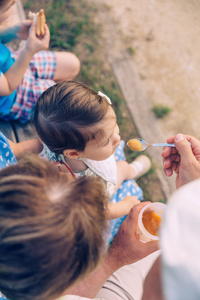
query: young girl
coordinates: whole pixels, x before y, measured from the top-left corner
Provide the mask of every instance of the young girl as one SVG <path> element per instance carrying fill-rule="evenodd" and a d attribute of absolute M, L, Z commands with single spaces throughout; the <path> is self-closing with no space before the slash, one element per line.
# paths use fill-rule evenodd
<path fill-rule="evenodd" d="M 54 84 L 59 81 L 72 79 L 78 74 L 80 66 L 78 58 L 72 53 L 63 52 L 41 51 L 49 48 L 50 34 L 47 26 L 45 23 L 45 34 L 43 38 L 37 38 L 35 31 L 35 20 L 24 20 L 14 26 L 7 28 L 3 27 L 3 22 L 10 16 L 11 7 L 18 1 L 14 0 L 0 0 L 0 25 L 2 25 L 0 29 L 0 118 L 6 120 L 17 120 L 24 122 L 30 120 L 35 103 L 42 92 Z M 27 40 L 24 49 L 20 52 L 15 52 L 4 45 L 5 44 L 16 38 L 23 40 Z"/>
<path fill-rule="evenodd" d="M 111 198 L 111 202 L 106 204 L 106 216 L 109 220 L 121 217 L 127 214 L 133 205 L 137 204 L 142 197 L 142 191 L 134 181 L 129 179 L 136 179 L 148 171 L 151 165 L 149 158 L 143 155 L 138 157 L 135 161 L 129 164 L 124 160 L 125 158 L 123 151 L 124 142 L 120 142 L 119 128 L 116 121 L 116 116 L 109 98 L 101 92 L 97 93 L 84 85 L 71 81 L 58 83 L 47 90 L 40 96 L 35 106 L 34 121 L 37 132 L 44 144 L 43 156 L 49 159 L 65 165 L 75 177 L 96 175 L 101 177 Z M 114 153 L 119 156 L 116 163 Z M 120 186 L 125 180 L 126 186 Z"/>

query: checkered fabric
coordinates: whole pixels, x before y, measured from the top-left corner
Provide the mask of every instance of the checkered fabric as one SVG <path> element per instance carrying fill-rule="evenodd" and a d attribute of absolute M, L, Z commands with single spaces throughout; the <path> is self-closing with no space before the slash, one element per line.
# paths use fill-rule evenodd
<path fill-rule="evenodd" d="M 52 78 L 54 77 L 56 66 L 56 60 L 55 53 L 51 51 L 40 51 L 34 55 L 25 73 L 21 83 L 17 89 L 17 94 L 9 115 L 7 119 L 10 120 L 16 119 L 23 123 L 31 119 L 34 107 L 37 100 L 40 95 L 47 89 L 51 86 L 55 84 Z M 14 60 L 18 58 L 20 54 L 20 51 L 15 52 L 10 48 Z"/>

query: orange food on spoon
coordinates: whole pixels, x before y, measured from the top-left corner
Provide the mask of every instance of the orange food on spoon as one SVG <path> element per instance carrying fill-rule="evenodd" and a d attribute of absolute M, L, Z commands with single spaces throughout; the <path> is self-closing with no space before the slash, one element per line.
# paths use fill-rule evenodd
<path fill-rule="evenodd" d="M 141 151 L 143 150 L 143 146 L 142 142 L 137 139 L 132 139 L 128 141 L 128 146 L 133 150 L 137 151 Z"/>

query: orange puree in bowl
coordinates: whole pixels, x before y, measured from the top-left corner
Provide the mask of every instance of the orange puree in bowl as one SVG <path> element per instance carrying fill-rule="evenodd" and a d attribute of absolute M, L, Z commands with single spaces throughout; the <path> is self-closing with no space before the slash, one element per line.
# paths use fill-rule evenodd
<path fill-rule="evenodd" d="M 140 141 L 137 139 L 132 139 L 128 141 L 128 146 L 133 150 L 137 151 L 141 151 L 143 150 L 143 146 L 141 142 L 142 141 Z"/>
<path fill-rule="evenodd" d="M 149 233 L 155 236 L 159 235 L 158 234 L 158 230 L 161 224 L 161 220 L 162 220 L 160 216 L 153 211 L 149 210 L 145 211 L 144 211 L 142 218 L 142 221 L 145 228 Z"/>

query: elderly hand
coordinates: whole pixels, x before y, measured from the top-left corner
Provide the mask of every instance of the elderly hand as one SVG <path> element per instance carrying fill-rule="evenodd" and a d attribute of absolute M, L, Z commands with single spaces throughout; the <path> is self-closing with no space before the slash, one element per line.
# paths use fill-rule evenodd
<path fill-rule="evenodd" d="M 134 206 L 130 211 L 127 217 L 121 226 L 113 242 L 108 251 L 108 254 L 110 258 L 110 262 L 116 270 L 121 267 L 125 265 L 133 263 L 145 257 L 154 251 L 158 250 L 158 242 L 154 241 L 146 243 L 142 243 L 139 239 L 137 235 L 137 228 L 138 216 L 141 209 L 150 202 L 144 202 Z"/>
<path fill-rule="evenodd" d="M 164 172 L 169 178 L 174 172 L 177 174 L 176 179 L 176 187 L 178 188 L 187 183 L 196 179 L 200 178 L 200 141 L 192 136 L 188 135 L 177 134 L 177 135 L 171 137 L 167 139 L 167 143 L 175 143 L 176 148 L 170 147 L 165 147 L 162 153 L 163 161 L 163 166 Z M 191 147 L 188 142 L 188 140 L 191 144 Z"/>
<path fill-rule="evenodd" d="M 142 208 L 149 203 L 147 202 L 145 203 L 141 203 L 133 207 L 122 224 L 113 242 L 108 250 L 105 254 L 97 268 L 78 284 L 72 288 L 68 290 L 68 294 L 75 294 L 84 297 L 88 297 L 93 299 L 101 288 L 105 281 L 117 270 L 123 266 L 133 263 L 143 258 L 158 249 L 158 243 L 154 241 L 155 242 L 144 243 L 140 242 L 137 236 L 137 221 L 139 213 Z"/>

